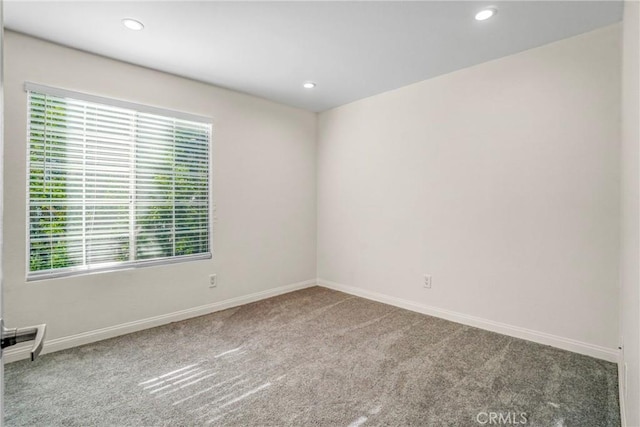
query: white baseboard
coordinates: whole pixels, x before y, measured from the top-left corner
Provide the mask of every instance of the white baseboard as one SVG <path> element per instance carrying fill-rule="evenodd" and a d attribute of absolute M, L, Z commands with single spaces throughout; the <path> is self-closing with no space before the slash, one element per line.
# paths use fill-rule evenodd
<path fill-rule="evenodd" d="M 43 354 L 50 353 L 138 331 L 219 311 L 317 285 L 398 307 L 490 331 L 547 345 L 616 363 L 619 363 L 619 350 L 612 349 L 558 336 L 463 314 L 402 299 L 322 279 L 313 279 L 252 294 L 162 315 L 68 336 L 45 341 Z M 3 352 L 4 363 L 9 363 L 19 360 L 29 358 L 29 346 L 21 346 L 9 349 Z M 621 408 L 624 401 L 621 394 Z"/>
<path fill-rule="evenodd" d="M 619 351 L 615 349 L 604 347 L 546 333 L 510 325 L 435 307 L 422 304 L 355 287 L 349 286 L 326 280 L 318 279 L 316 283 L 320 286 L 376 301 L 424 314 L 430 315 L 466 325 L 546 345 L 616 363 L 619 359 Z"/>
<path fill-rule="evenodd" d="M 91 331 L 45 341 L 42 354 L 50 353 L 138 331 L 162 325 L 212 313 L 298 290 L 314 286 L 318 283 L 313 279 L 251 294 L 166 314 Z M 20 346 L 3 351 L 3 357 L 5 364 L 30 357 L 30 346 Z"/>
<path fill-rule="evenodd" d="M 620 357 L 618 361 L 618 381 L 619 397 L 619 401 L 621 420 L 621 427 L 627 427 L 626 416 L 626 380 L 625 376 L 626 374 L 626 370 L 624 366 L 625 362 L 623 353 L 621 351 Z"/>

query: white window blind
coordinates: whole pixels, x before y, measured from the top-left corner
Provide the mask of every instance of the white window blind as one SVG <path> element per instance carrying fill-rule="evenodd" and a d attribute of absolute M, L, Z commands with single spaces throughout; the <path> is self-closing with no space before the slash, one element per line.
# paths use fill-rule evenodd
<path fill-rule="evenodd" d="M 28 85 L 28 175 L 29 258 L 28 279 L 59 276 L 91 270 L 117 268 L 211 257 L 210 248 L 209 152 L 212 124 L 194 116 L 195 120 L 182 113 L 167 112 L 148 107 L 35 85 Z"/>

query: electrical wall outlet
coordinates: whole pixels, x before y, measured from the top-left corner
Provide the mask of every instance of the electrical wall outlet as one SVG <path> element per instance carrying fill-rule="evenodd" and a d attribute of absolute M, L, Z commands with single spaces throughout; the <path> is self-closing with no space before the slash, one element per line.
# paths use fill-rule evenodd
<path fill-rule="evenodd" d="M 209 276 L 209 288 L 213 288 L 217 287 L 217 275 L 215 274 L 213 274 Z"/>
<path fill-rule="evenodd" d="M 423 284 L 424 288 L 430 289 L 432 286 L 432 276 L 428 274 L 425 274 L 424 277 L 424 282 Z"/>

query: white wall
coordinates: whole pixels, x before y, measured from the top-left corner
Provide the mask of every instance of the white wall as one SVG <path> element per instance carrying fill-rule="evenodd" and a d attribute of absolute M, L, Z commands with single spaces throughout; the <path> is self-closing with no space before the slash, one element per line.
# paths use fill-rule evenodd
<path fill-rule="evenodd" d="M 315 114 L 223 89 L 80 52 L 10 32 L 6 36 L 5 292 L 6 318 L 10 326 L 47 322 L 50 340 L 266 291 L 315 278 L 320 278 L 366 291 L 552 336 L 614 355 L 618 344 L 618 306 L 620 119 L 620 25 L 614 26 L 432 79 L 332 110 L 319 115 L 317 148 Z M 25 283 L 26 177 L 26 98 L 24 80 L 210 116 L 214 119 L 213 170 L 214 201 L 217 205 L 213 260 L 37 282 Z M 207 275 L 217 272 L 220 284 L 214 291 L 207 287 Z M 423 273 L 433 274 L 433 290 L 422 289 Z"/>
<path fill-rule="evenodd" d="M 412 303 L 461 314 L 552 335 L 583 350 L 603 351 L 615 359 L 618 339 L 619 174 L 620 150 L 620 61 L 621 29 L 619 24 L 398 89 L 322 113 L 318 125 L 318 275 L 321 280 Z M 433 274 L 433 289 L 423 289 L 423 273 Z"/>
<path fill-rule="evenodd" d="M 5 43 L 5 103 L 6 107 L 5 154 L 5 313 L 8 326 L 22 326 L 46 322 L 49 326 L 48 338 L 53 339 L 183 310 L 316 278 L 316 171 L 316 114 L 246 95 L 62 47 L 7 31 Z M 22 88 L 25 81 L 32 82 L 208 116 L 214 120 L 213 147 L 213 188 L 217 220 L 214 226 L 214 260 L 25 283 L 26 207 L 26 94 Z M 217 272 L 219 283 L 217 289 L 208 289 L 208 276 Z"/>
<path fill-rule="evenodd" d="M 621 265 L 620 273 L 621 283 L 621 335 L 624 344 L 620 369 L 621 377 L 621 400 L 624 404 L 627 426 L 640 426 L 640 256 L 640 211 L 639 206 L 640 194 L 640 170 L 639 166 L 640 146 L 640 107 L 639 103 L 640 89 L 640 3 L 628 1 L 625 4 L 623 27 L 623 80 L 622 103 L 622 180 L 621 198 L 622 202 Z"/>
<path fill-rule="evenodd" d="M 4 98 L 3 94 L 4 78 L 3 72 L 4 68 L 3 63 L 4 39 L 3 0 L 0 0 L 0 33 L 0 170 L 3 170 L 4 156 L 3 148 L 4 144 L 3 130 L 4 124 Z M 3 279 L 3 258 L 2 253 L 3 237 L 3 228 L 2 219 L 3 205 L 2 194 L 4 190 L 3 174 L 0 171 L 0 317 L 4 318 L 2 285 Z M 3 357 L 0 361 L 0 427 L 4 426 L 4 364 Z"/>

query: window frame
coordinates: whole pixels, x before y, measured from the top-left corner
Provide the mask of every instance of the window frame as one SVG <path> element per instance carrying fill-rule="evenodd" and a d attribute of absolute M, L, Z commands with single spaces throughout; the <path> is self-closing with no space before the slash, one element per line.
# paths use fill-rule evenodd
<path fill-rule="evenodd" d="M 207 197 L 207 206 L 206 210 L 208 224 L 207 228 L 208 234 L 207 238 L 208 252 L 186 255 L 175 255 L 168 257 L 127 261 L 118 261 L 101 263 L 94 266 L 84 265 L 36 271 L 30 271 L 31 246 L 30 191 L 31 184 L 30 175 L 31 165 L 30 118 L 27 114 L 26 121 L 26 187 L 25 191 L 26 195 L 25 260 L 25 281 L 29 282 L 73 276 L 86 275 L 108 272 L 175 264 L 186 262 L 208 260 L 213 258 L 214 217 L 213 184 L 213 120 L 209 117 L 106 97 L 29 82 L 25 82 L 24 90 L 27 95 L 26 99 L 27 113 L 31 109 L 29 93 L 33 92 L 49 96 L 73 99 L 79 101 L 132 110 L 136 112 L 201 123 L 208 127 Z M 129 173 L 135 173 L 133 168 Z"/>

